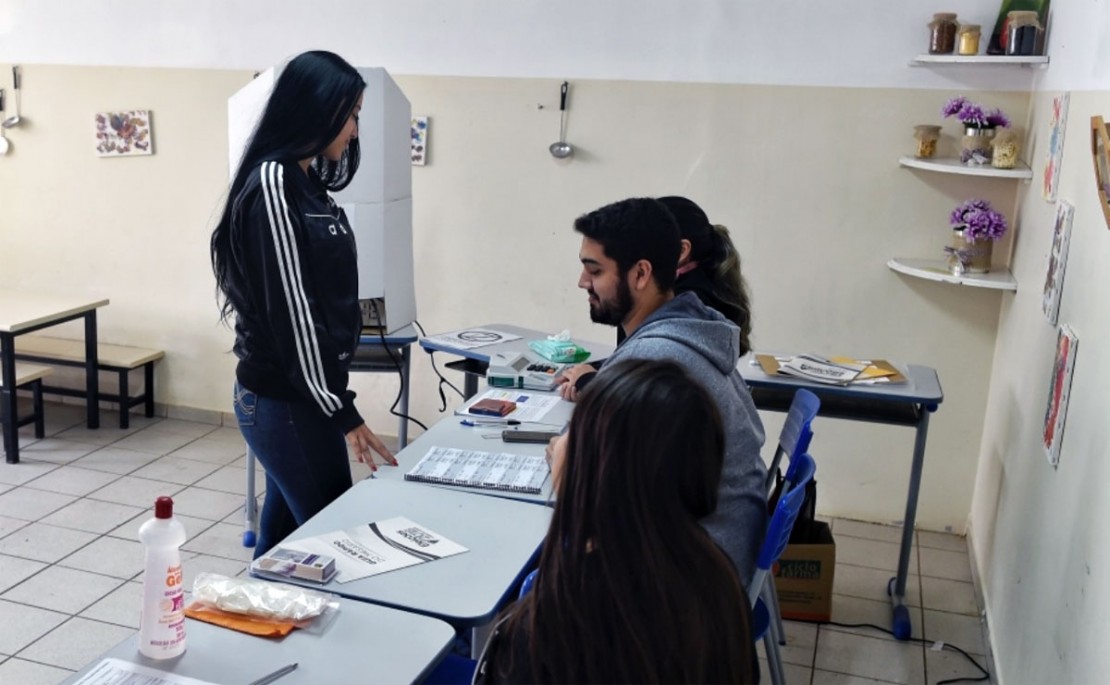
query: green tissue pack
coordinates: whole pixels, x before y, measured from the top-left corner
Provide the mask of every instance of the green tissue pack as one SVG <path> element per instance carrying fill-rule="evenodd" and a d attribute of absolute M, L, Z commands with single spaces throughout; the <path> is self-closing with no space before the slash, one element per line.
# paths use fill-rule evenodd
<path fill-rule="evenodd" d="M 529 343 L 529 347 L 547 360 L 557 363 L 578 363 L 587 360 L 591 353 L 571 340 L 548 340 L 534 340 Z"/>

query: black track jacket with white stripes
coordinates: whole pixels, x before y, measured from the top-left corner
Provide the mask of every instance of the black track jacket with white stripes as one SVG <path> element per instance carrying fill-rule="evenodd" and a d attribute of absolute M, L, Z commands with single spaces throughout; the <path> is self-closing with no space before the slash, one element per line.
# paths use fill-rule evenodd
<path fill-rule="evenodd" d="M 237 269 L 242 280 L 241 296 L 234 303 L 237 316 L 234 351 L 239 359 L 236 374 L 240 385 L 262 396 L 279 399 L 308 401 L 346 433 L 364 423 L 353 404 L 354 392 L 348 389 L 348 368 L 358 342 L 362 322 L 357 297 L 358 280 L 355 238 L 345 215 L 318 183 L 308 177 L 298 165 L 267 161 L 257 167 L 236 199 L 237 220 L 232 234 Z"/>

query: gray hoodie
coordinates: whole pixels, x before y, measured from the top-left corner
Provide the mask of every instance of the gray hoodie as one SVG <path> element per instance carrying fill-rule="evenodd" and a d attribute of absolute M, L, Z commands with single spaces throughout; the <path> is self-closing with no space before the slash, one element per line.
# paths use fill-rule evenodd
<path fill-rule="evenodd" d="M 765 434 L 753 400 L 736 367 L 739 355 L 739 329 L 717 312 L 703 305 L 694 293 L 688 292 L 677 296 L 650 315 L 608 358 L 599 373 L 604 374 L 610 363 L 625 359 L 669 360 L 679 364 L 705 387 L 716 403 L 725 427 L 726 444 L 718 504 L 715 512 L 700 522 L 733 561 L 746 588 L 752 576 L 759 547 L 762 543 L 767 523 L 767 493 L 762 489 L 767 470 L 760 454 Z"/>

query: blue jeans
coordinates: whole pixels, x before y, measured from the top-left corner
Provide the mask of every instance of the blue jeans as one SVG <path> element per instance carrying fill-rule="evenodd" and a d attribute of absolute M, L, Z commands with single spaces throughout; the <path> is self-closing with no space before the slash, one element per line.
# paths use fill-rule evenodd
<path fill-rule="evenodd" d="M 260 396 L 236 383 L 234 387 L 234 408 L 240 430 L 247 444 L 266 472 L 266 493 L 259 523 L 259 533 L 254 554 L 255 558 L 262 555 L 351 487 L 352 481 L 345 436 L 315 407 L 306 402 L 279 400 Z"/>

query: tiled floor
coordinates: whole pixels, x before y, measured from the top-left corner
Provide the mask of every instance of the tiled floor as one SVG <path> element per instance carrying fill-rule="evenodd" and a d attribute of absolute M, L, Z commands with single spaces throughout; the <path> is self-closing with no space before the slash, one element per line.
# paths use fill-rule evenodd
<path fill-rule="evenodd" d="M 200 570 L 233 575 L 243 574 L 251 551 L 241 546 L 245 469 L 244 446 L 236 429 L 171 419 L 146 419 L 134 414 L 131 430 L 119 431 L 115 414 L 104 413 L 101 430 L 86 430 L 80 406 L 50 404 L 47 408 L 47 438 L 35 442 L 29 426 L 21 430 L 21 464 L 0 463 L 0 685 L 57 684 L 137 629 L 142 551 L 136 537 L 139 525 L 148 518 L 155 496 L 170 494 L 189 534 L 183 553 L 186 588 Z M 958 654 L 898 640 L 873 630 L 787 622 L 786 682 L 811 685 L 922 684 L 978 672 Z M 985 637 L 978 619 L 965 540 L 956 536 L 922 532 L 918 535 L 908 590 L 915 635 L 958 645 L 987 666 Z M 832 522 L 838 548 L 833 615 L 835 622 L 889 624 L 885 586 L 897 564 L 899 529 L 838 519 Z M 354 464 L 356 478 L 368 475 L 363 465 Z"/>

